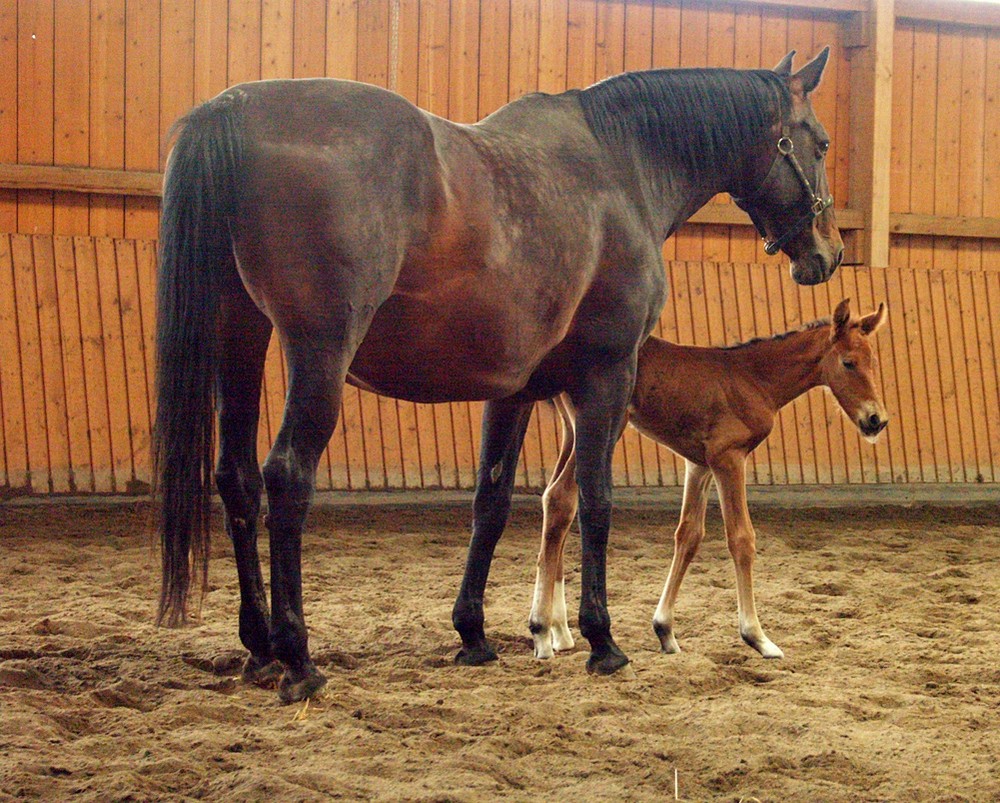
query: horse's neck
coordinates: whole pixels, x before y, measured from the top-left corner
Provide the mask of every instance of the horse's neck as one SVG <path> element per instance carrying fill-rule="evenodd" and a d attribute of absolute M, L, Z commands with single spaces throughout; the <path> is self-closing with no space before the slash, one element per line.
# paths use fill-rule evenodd
<path fill-rule="evenodd" d="M 820 363 L 829 346 L 831 328 L 827 325 L 820 325 L 770 339 L 754 341 L 728 351 L 734 360 L 738 360 L 772 401 L 776 411 L 780 409 L 809 390 L 822 384 Z"/>

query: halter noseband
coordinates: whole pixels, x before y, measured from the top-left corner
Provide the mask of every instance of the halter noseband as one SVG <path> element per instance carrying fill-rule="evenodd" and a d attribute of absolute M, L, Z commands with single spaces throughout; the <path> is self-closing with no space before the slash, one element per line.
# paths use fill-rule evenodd
<path fill-rule="evenodd" d="M 740 198 L 733 197 L 733 201 L 750 216 L 751 220 L 764 241 L 764 252 L 769 255 L 774 255 L 791 239 L 833 204 L 832 195 L 824 199 L 817 194 L 794 154 L 794 145 L 791 139 L 788 126 L 784 126 L 776 147 L 778 154 L 774 159 L 766 176 L 756 190 L 746 197 Z M 779 162 L 779 156 L 787 159 L 809 200 L 809 210 L 778 238 L 773 240 L 768 240 L 768 234 L 759 216 L 753 208 Z"/>

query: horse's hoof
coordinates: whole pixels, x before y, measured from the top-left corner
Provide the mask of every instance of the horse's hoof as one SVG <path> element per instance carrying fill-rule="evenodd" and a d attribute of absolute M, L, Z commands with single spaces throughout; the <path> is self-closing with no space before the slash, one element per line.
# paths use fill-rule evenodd
<path fill-rule="evenodd" d="M 285 670 L 280 682 L 278 691 L 281 702 L 287 704 L 301 701 L 314 696 L 327 682 L 326 677 L 316 669 L 314 665 L 309 664 L 304 671 L 294 673 L 289 670 Z"/>
<path fill-rule="evenodd" d="M 629 663 L 629 658 L 616 646 L 613 644 L 600 654 L 592 652 L 587 663 L 587 672 L 600 675 L 609 675 L 613 674 L 625 666 Z"/>
<path fill-rule="evenodd" d="M 467 647 L 463 646 L 456 655 L 454 660 L 457 665 L 472 666 L 477 666 L 485 664 L 498 659 L 497 653 L 486 641 L 473 647 Z"/>
<path fill-rule="evenodd" d="M 244 664 L 241 673 L 241 679 L 245 683 L 261 686 L 272 686 L 277 683 L 283 671 L 283 667 L 279 661 L 275 660 L 262 661 L 249 654 Z"/>

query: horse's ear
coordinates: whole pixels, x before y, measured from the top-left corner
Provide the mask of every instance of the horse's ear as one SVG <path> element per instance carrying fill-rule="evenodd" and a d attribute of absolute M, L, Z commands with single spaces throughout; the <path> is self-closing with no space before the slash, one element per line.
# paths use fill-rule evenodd
<path fill-rule="evenodd" d="M 886 317 L 886 308 L 884 303 L 880 302 L 879 306 L 877 311 L 862 318 L 859 323 L 861 331 L 866 336 L 875 332 L 885 323 Z"/>
<path fill-rule="evenodd" d="M 834 312 L 832 321 L 833 327 L 832 339 L 836 340 L 845 335 L 848 329 L 850 321 L 850 299 L 844 299 L 839 303 Z"/>
<path fill-rule="evenodd" d="M 830 48 L 827 45 L 819 54 L 819 55 L 792 76 L 792 80 L 796 80 L 801 82 L 803 92 L 807 95 L 813 91 L 819 83 L 829 57 Z"/>
<path fill-rule="evenodd" d="M 796 50 L 791 50 L 773 69 L 774 72 L 787 79 L 791 76 L 791 70 L 793 58 L 796 54 Z"/>

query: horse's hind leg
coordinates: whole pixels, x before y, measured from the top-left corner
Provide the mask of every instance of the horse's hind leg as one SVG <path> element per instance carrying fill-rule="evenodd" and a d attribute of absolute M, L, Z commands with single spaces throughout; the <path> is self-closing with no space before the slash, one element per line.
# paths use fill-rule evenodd
<path fill-rule="evenodd" d="M 339 412 L 348 356 L 337 342 L 323 342 L 315 332 L 284 343 L 290 378 L 283 421 L 276 439 L 263 467 L 263 476 L 268 495 L 269 510 L 266 522 L 270 537 L 271 569 L 271 603 L 270 642 L 274 656 L 284 664 L 285 670 L 279 686 L 279 697 L 287 703 L 312 697 L 327 681 L 316 668 L 309 655 L 307 630 L 303 612 L 301 576 L 301 543 L 304 524 L 313 495 L 317 465 L 334 429 Z"/>
<path fill-rule="evenodd" d="M 680 653 L 674 632 L 674 608 L 683 578 L 698 549 L 704 535 L 708 485 L 712 475 L 709 468 L 686 461 L 686 468 L 684 494 L 679 522 L 675 531 L 673 556 L 667 580 L 653 618 L 653 626 L 664 653 Z"/>
<path fill-rule="evenodd" d="M 488 401 L 484 407 L 480 458 L 474 504 L 473 532 L 461 587 L 453 609 L 453 623 L 464 644 L 455 658 L 456 664 L 479 665 L 497 658 L 496 651 L 485 641 L 483 599 L 488 575 L 495 548 L 508 519 L 519 454 L 533 407 L 532 402 Z"/>
<path fill-rule="evenodd" d="M 542 495 L 543 517 L 542 541 L 538 557 L 535 588 L 529 620 L 529 628 L 533 636 L 535 657 L 541 659 L 551 658 L 554 650 L 558 651 L 572 649 L 574 642 L 568 626 L 565 596 L 565 583 L 563 553 L 566 537 L 577 511 L 578 493 L 575 476 L 574 423 L 565 399 L 561 396 L 553 399 L 562 422 L 562 440 L 560 454 L 548 485 Z"/>
<path fill-rule="evenodd" d="M 215 476 L 217 486 L 224 505 L 226 527 L 233 544 L 241 595 L 239 618 L 239 637 L 250 653 L 243 668 L 243 676 L 246 681 L 260 682 L 274 677 L 279 669 L 273 658 L 269 641 L 269 619 L 267 601 L 257 547 L 257 524 L 263 483 L 257 461 L 256 440 L 263 369 L 272 327 L 267 318 L 258 310 L 237 280 L 233 271 L 234 282 L 223 294 L 220 315 L 220 364 L 217 379 L 217 403 L 219 418 L 219 453 Z"/>

